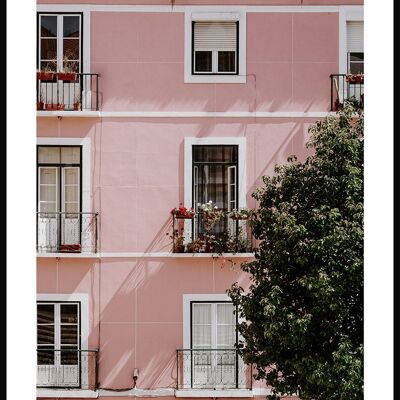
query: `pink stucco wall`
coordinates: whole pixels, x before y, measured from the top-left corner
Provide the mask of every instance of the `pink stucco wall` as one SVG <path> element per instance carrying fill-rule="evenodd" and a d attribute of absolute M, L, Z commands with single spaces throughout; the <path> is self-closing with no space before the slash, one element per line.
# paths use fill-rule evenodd
<path fill-rule="evenodd" d="M 250 207 L 255 205 L 251 195 L 256 188 L 262 184 L 262 175 L 272 174 L 275 164 L 286 162 L 288 155 L 295 154 L 301 159 L 311 152 L 305 149 L 309 125 L 315 119 L 261 118 L 224 118 L 215 120 L 211 118 L 104 118 L 100 121 L 88 118 L 64 118 L 60 120 L 46 118 L 38 120 L 38 136 L 81 137 L 90 137 L 92 143 L 91 166 L 91 185 L 92 211 L 100 212 L 100 250 L 104 252 L 145 252 L 170 251 L 171 245 L 167 233 L 171 231 L 172 223 L 169 211 L 183 201 L 184 189 L 184 137 L 245 137 L 247 146 L 246 162 L 247 174 L 247 202 Z"/>
<path fill-rule="evenodd" d="M 246 197 L 249 208 L 257 205 L 251 195 L 262 183 L 262 175 L 273 174 L 275 164 L 286 162 L 288 156 L 294 154 L 302 161 L 311 152 L 305 148 L 309 127 L 317 118 L 291 117 L 290 112 L 328 111 L 330 107 L 330 74 L 338 72 L 339 46 L 339 17 L 337 12 L 299 13 L 247 13 L 247 84 L 184 84 L 184 13 L 140 12 L 90 12 L 90 62 L 91 72 L 100 74 L 100 110 L 108 112 L 134 111 L 261 112 L 285 112 L 287 117 L 150 117 L 37 118 L 37 137 L 89 138 L 91 143 L 90 168 L 90 209 L 99 213 L 99 251 L 116 254 L 112 257 L 82 258 L 37 258 L 37 293 L 85 293 L 89 295 L 89 348 L 99 349 L 99 383 L 104 388 L 131 388 L 133 368 L 139 368 L 138 389 L 173 388 L 176 383 L 175 349 L 183 347 L 183 294 L 224 293 L 235 281 L 248 288 L 250 278 L 239 269 L 240 258 L 233 265 L 222 258 L 147 258 L 117 257 L 117 253 L 170 252 L 171 244 L 167 234 L 173 228 L 169 211 L 184 200 L 184 137 L 238 137 L 246 139 Z M 175 0 L 175 4 L 316 5 L 363 4 L 362 0 L 223 0 L 217 1 Z M 170 0 L 120 0 L 118 4 L 170 5 Z M 114 0 L 85 0 L 85 4 L 115 4 Z M 40 4 L 66 3 L 64 0 L 39 0 Z M 68 4 L 82 4 L 81 0 L 68 0 Z"/>
<path fill-rule="evenodd" d="M 114 13 L 92 12 L 91 19 L 91 71 L 101 74 L 101 108 L 105 111 L 310 111 L 328 111 L 330 106 L 330 74 L 338 73 L 338 13 L 247 13 L 247 84 L 184 84 L 184 13 Z M 162 32 L 155 30 L 155 26 L 162 26 Z"/>

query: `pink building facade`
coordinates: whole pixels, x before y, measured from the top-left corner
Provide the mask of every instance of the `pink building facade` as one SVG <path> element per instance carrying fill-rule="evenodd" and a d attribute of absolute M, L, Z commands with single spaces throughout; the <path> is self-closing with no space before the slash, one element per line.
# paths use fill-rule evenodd
<path fill-rule="evenodd" d="M 237 318 L 226 291 L 235 281 L 248 288 L 250 279 L 240 268 L 240 263 L 253 259 L 254 242 L 245 221 L 231 218 L 233 210 L 257 207 L 251 195 L 262 183 L 262 176 L 273 174 L 276 163 L 284 163 L 292 153 L 302 160 L 310 153 L 306 146 L 309 125 L 336 110 L 348 97 L 363 107 L 363 2 L 359 0 L 226 0 L 212 1 L 186 0 L 118 1 L 107 0 L 38 1 L 38 70 L 73 72 L 76 76 L 38 76 L 37 84 L 37 280 L 38 334 L 37 398 L 183 397 L 188 398 L 266 397 L 269 387 L 251 378 L 251 367 L 245 365 L 235 351 Z M 211 229 L 221 245 L 207 243 L 207 218 L 201 205 L 211 200 L 224 213 Z M 196 213 L 185 219 L 172 217 L 170 210 L 182 204 Z"/>

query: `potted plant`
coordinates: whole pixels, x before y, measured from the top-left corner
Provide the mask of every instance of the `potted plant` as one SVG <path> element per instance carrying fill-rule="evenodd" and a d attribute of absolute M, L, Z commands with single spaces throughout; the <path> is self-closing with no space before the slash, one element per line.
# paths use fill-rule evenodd
<path fill-rule="evenodd" d="M 248 220 L 251 216 L 252 212 L 251 210 L 246 208 L 241 208 L 243 209 L 235 209 L 228 213 L 228 217 L 234 220 Z"/>
<path fill-rule="evenodd" d="M 183 230 L 182 228 L 180 232 L 176 228 L 172 233 L 172 234 L 167 233 L 167 234 L 173 242 L 173 250 L 172 248 L 173 253 L 184 253 L 185 249 Z"/>
<path fill-rule="evenodd" d="M 51 66 L 47 66 L 42 70 L 38 70 L 37 73 L 37 80 L 46 81 L 52 81 L 54 78 L 54 70 Z"/>
<path fill-rule="evenodd" d="M 73 107 L 74 107 L 74 111 L 81 111 L 81 99 L 79 91 L 75 96 Z"/>
<path fill-rule="evenodd" d="M 187 252 L 192 253 L 200 253 L 204 248 L 204 241 L 200 238 L 195 238 L 193 241 L 187 244 Z"/>
<path fill-rule="evenodd" d="M 65 105 L 62 103 L 48 103 L 50 104 L 46 104 L 46 110 L 51 111 L 58 111 L 63 110 L 65 109 Z"/>
<path fill-rule="evenodd" d="M 205 225 L 208 224 L 213 226 L 216 222 L 220 221 L 223 216 L 223 212 L 222 210 L 218 210 L 218 206 L 215 205 L 212 200 L 211 200 L 204 204 L 198 204 L 201 209 L 202 208 Z"/>
<path fill-rule="evenodd" d="M 75 66 L 74 62 L 70 61 L 73 59 L 73 54 L 69 53 L 64 56 L 63 63 L 63 71 L 61 71 L 57 72 L 57 76 L 58 80 L 69 81 L 75 81 L 77 76 L 77 74 L 75 71 Z"/>
<path fill-rule="evenodd" d="M 176 217 L 174 218 L 181 219 L 191 219 L 194 217 L 195 213 L 194 209 L 192 208 L 189 209 L 183 206 L 182 203 L 178 206 L 180 207 L 175 207 L 175 208 L 171 210 L 171 214 Z"/>
<path fill-rule="evenodd" d="M 39 87 L 39 98 L 37 102 L 37 110 L 44 110 L 44 105 L 42 92 L 41 91 Z"/>
<path fill-rule="evenodd" d="M 358 74 L 347 74 L 346 77 L 346 81 L 349 83 L 356 83 L 363 84 L 364 82 L 364 74 L 360 73 L 356 73 Z"/>

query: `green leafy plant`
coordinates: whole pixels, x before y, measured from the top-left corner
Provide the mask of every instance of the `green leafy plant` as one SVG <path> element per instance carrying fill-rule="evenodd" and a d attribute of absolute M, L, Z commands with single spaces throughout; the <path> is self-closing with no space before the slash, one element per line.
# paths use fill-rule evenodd
<path fill-rule="evenodd" d="M 363 394 L 363 112 L 346 103 L 337 114 L 310 126 L 311 138 L 307 145 L 314 153 L 301 163 L 293 156 L 288 159 L 288 164 L 275 167 L 275 175 L 263 177 L 264 186 L 256 190 L 253 196 L 260 204 L 253 218 L 253 233 L 259 244 L 254 261 L 242 264 L 241 268 L 251 276 L 252 284 L 247 293 L 237 283 L 230 288 L 229 294 L 240 315 L 246 322 L 239 324 L 238 329 L 243 338 L 238 349 L 245 362 L 256 366 L 255 378 L 265 380 L 273 389 L 269 399 L 278 399 L 285 394 L 297 394 L 301 400 L 362 400 Z"/>

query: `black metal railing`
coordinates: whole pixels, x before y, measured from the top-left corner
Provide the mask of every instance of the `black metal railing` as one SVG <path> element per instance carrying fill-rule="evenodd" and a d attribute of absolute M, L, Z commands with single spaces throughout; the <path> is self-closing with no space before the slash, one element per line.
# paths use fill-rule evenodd
<path fill-rule="evenodd" d="M 345 101 L 351 102 L 356 108 L 364 109 L 364 75 L 362 74 L 353 75 L 339 74 L 330 74 L 331 86 L 331 111 L 336 111 L 340 109 L 343 105 Z"/>
<path fill-rule="evenodd" d="M 37 388 L 77 388 L 91 390 L 96 390 L 98 386 L 98 350 L 81 350 L 65 348 L 61 350 L 56 350 L 48 348 L 37 348 Z"/>
<path fill-rule="evenodd" d="M 232 219 L 227 212 L 222 212 L 222 217 L 218 218 L 215 223 L 210 223 L 206 213 L 200 212 L 194 214 L 191 218 L 172 215 L 172 236 L 173 246 L 172 251 L 175 253 L 245 253 L 253 251 L 253 238 L 251 228 L 250 219 Z"/>
<path fill-rule="evenodd" d="M 176 389 L 252 389 L 252 367 L 245 364 L 239 355 L 236 349 L 179 349 L 176 351 L 177 363 L 177 380 Z"/>
<path fill-rule="evenodd" d="M 98 231 L 98 213 L 86 213 L 82 212 L 78 213 L 58 212 L 37 212 L 37 251 L 40 253 L 63 252 L 88 253 L 97 253 Z"/>
<path fill-rule="evenodd" d="M 37 111 L 95 111 L 99 110 L 99 74 L 85 73 L 77 73 L 74 80 L 59 79 L 55 72 L 52 80 L 43 80 L 37 79 Z"/>

